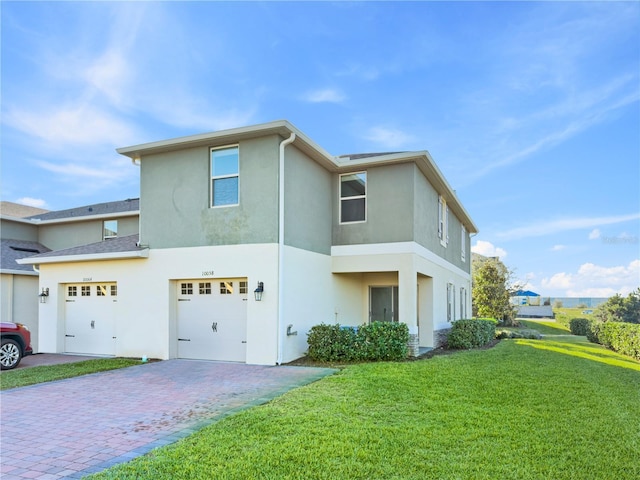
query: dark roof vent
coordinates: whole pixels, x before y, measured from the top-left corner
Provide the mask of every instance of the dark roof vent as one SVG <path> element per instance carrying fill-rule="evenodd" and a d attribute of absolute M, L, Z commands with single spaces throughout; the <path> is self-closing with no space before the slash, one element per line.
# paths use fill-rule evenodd
<path fill-rule="evenodd" d="M 42 253 L 37 249 L 21 247 L 10 246 L 9 248 L 15 251 L 31 253 L 37 253 L 35 254 Z"/>

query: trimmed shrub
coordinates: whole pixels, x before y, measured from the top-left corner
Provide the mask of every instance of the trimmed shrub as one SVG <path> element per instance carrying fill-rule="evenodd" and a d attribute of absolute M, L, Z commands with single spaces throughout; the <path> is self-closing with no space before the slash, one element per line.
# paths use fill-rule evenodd
<path fill-rule="evenodd" d="M 601 343 L 599 338 L 600 328 L 605 323 L 595 320 L 593 320 L 588 323 L 587 338 L 591 343 Z"/>
<path fill-rule="evenodd" d="M 600 325 L 598 335 L 601 344 L 617 352 L 631 357 L 640 360 L 640 324 L 636 324 L 619 322 L 608 322 Z"/>
<path fill-rule="evenodd" d="M 448 344 L 449 348 L 460 349 L 469 349 L 485 345 L 492 341 L 495 337 L 495 325 L 492 321 L 467 319 L 462 319 L 453 322 L 451 331 L 448 337 Z"/>
<path fill-rule="evenodd" d="M 354 352 L 356 328 L 342 328 L 339 324 L 333 325 L 320 324 L 312 327 L 308 335 L 308 356 L 314 360 L 327 361 L 351 361 L 354 357 Z"/>
<path fill-rule="evenodd" d="M 542 335 L 537 330 L 531 329 L 522 329 L 520 330 L 497 330 L 495 338 L 500 339 L 515 339 L 519 338 L 528 339 L 541 339 Z"/>
<path fill-rule="evenodd" d="M 574 335 L 587 336 L 590 326 L 590 321 L 585 318 L 575 318 L 570 321 L 569 326 L 571 333 Z"/>
<path fill-rule="evenodd" d="M 407 346 L 409 338 L 409 332 L 408 327 L 405 323 L 391 322 L 373 322 L 368 325 L 364 325 L 359 328 L 356 337 L 356 349 L 359 355 L 359 359 L 372 361 L 383 360 L 399 360 L 407 357 L 408 350 Z"/>
<path fill-rule="evenodd" d="M 371 324 L 358 327 L 352 327 L 322 324 L 312 327 L 308 335 L 308 356 L 314 360 L 329 362 L 340 361 L 345 362 L 363 360 L 371 361 L 384 360 L 400 360 L 407 357 L 408 350 L 407 345 L 409 338 L 408 326 L 404 323 L 388 322 L 372 322 Z"/>

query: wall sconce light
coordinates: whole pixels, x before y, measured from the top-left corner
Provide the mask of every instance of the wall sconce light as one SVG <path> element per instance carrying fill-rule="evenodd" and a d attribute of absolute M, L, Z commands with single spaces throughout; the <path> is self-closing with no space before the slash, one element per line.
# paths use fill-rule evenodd
<path fill-rule="evenodd" d="M 38 295 L 40 300 L 40 303 L 46 303 L 49 295 L 49 288 L 42 288 L 42 292 Z"/>
<path fill-rule="evenodd" d="M 258 282 L 258 286 L 257 287 L 254 291 L 255 301 L 261 301 L 264 290 L 264 286 L 263 282 Z"/>

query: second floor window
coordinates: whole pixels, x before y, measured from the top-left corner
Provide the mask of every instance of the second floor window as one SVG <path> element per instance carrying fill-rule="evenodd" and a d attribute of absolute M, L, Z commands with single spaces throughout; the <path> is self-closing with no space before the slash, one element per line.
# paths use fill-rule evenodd
<path fill-rule="evenodd" d="M 449 241 L 449 236 L 448 232 L 449 228 L 448 221 L 448 214 L 449 212 L 446 201 L 443 196 L 439 196 L 438 215 L 438 236 L 442 245 L 446 247 Z"/>
<path fill-rule="evenodd" d="M 214 207 L 235 205 L 239 205 L 239 150 L 238 146 L 211 149 L 211 206 Z"/>
<path fill-rule="evenodd" d="M 107 220 L 103 222 L 103 240 L 117 238 L 118 234 L 118 220 Z"/>
<path fill-rule="evenodd" d="M 340 223 L 347 223 L 362 222 L 366 221 L 366 172 L 360 172 L 340 175 Z"/>

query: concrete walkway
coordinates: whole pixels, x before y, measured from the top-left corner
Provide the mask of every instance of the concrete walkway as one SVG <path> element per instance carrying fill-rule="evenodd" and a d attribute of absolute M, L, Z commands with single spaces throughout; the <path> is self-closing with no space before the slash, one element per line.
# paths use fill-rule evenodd
<path fill-rule="evenodd" d="M 40 479 L 79 478 L 144 454 L 157 447 L 169 444 L 212 422 L 246 408 L 264 403 L 288 390 L 311 382 L 333 373 L 333 369 L 287 366 L 275 367 L 188 360 L 170 360 L 15 389 L 1 392 L 0 476 L 5 480 L 32 478 Z"/>

